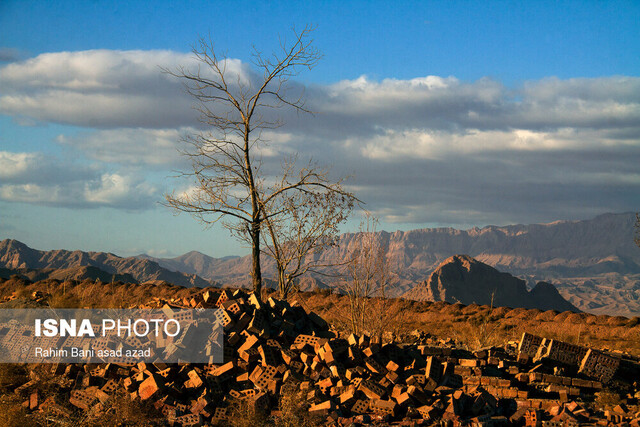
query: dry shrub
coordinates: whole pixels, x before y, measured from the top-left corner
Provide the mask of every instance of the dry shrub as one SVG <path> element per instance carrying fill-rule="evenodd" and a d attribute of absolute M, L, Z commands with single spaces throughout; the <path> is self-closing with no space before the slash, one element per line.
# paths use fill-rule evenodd
<path fill-rule="evenodd" d="M 497 307 L 492 310 L 491 315 L 492 317 L 501 318 L 503 319 L 507 317 L 507 314 L 514 310 L 507 307 Z"/>
<path fill-rule="evenodd" d="M 513 309 L 508 309 L 508 310 L 504 315 L 505 318 L 516 318 L 524 313 L 529 310 L 522 308 L 515 308 Z"/>
<path fill-rule="evenodd" d="M 628 328 L 631 328 L 639 325 L 640 323 L 640 317 L 636 316 L 630 319 L 629 320 L 625 326 Z"/>
<path fill-rule="evenodd" d="M 626 325 L 629 319 L 625 317 L 620 316 L 616 316 L 614 317 L 610 317 L 607 322 L 608 325 L 613 326 L 622 326 Z"/>
<path fill-rule="evenodd" d="M 276 426 L 283 427 L 309 427 L 321 424 L 321 420 L 316 416 L 312 416 L 308 411 L 308 406 L 302 394 L 298 389 L 298 384 L 290 383 L 286 383 L 281 387 L 280 394 L 279 407 L 280 413 L 273 418 L 273 422 Z"/>
<path fill-rule="evenodd" d="M 66 293 L 56 292 L 48 297 L 48 303 L 51 307 L 56 308 L 81 308 L 84 306 L 82 302 L 78 296 L 72 293 Z"/>
<path fill-rule="evenodd" d="M 480 305 L 474 303 L 465 307 L 461 307 L 460 310 L 463 314 L 470 315 L 476 314 L 480 309 Z M 458 304 L 454 305 L 457 306 Z"/>
<path fill-rule="evenodd" d="M 570 313 L 569 315 L 564 318 L 564 323 L 575 324 L 584 324 L 589 316 L 588 314 L 584 313 Z"/>
<path fill-rule="evenodd" d="M 546 322 L 550 322 L 554 321 L 555 317 L 557 316 L 558 312 L 554 310 L 548 310 L 538 314 L 535 318 L 536 320 Z"/>
<path fill-rule="evenodd" d="M 39 291 L 45 294 L 45 299 L 40 305 L 62 308 L 76 308 L 80 307 L 99 308 L 124 308 L 138 305 L 147 301 L 156 296 L 167 298 L 172 297 L 178 298 L 189 297 L 195 293 L 204 291 L 200 288 L 188 288 L 162 283 L 106 283 L 86 279 L 82 281 L 72 280 L 61 282 L 49 279 L 19 288 L 20 294 L 25 297 L 19 301 L 31 301 L 31 294 L 35 291 Z M 16 285 L 14 282 L 7 282 L 0 289 L 0 294 L 10 295 Z"/>
<path fill-rule="evenodd" d="M 460 342 L 469 349 L 474 351 L 484 347 L 500 345 L 504 343 L 505 339 L 499 320 L 499 316 L 492 316 L 492 311 L 489 307 L 483 306 L 481 310 L 468 320 L 467 324 L 461 327 L 457 327 L 454 332 L 456 340 Z"/>
<path fill-rule="evenodd" d="M 554 317 L 553 321 L 556 322 L 562 323 L 573 313 L 568 311 L 564 311 L 564 312 L 559 313 Z"/>
<path fill-rule="evenodd" d="M 601 391 L 594 394 L 596 397 L 594 403 L 595 409 L 599 410 L 603 410 L 612 408 L 621 403 L 621 396 L 616 392 L 610 389 L 605 389 Z"/>
<path fill-rule="evenodd" d="M 162 415 L 155 410 L 151 403 L 141 401 L 140 399 L 131 400 L 130 396 L 122 390 L 120 390 L 104 403 L 104 413 L 96 417 L 89 417 L 82 419 L 80 425 L 93 426 L 102 426 L 106 427 L 113 426 L 149 426 L 158 424 L 156 421 L 160 419 Z"/>
<path fill-rule="evenodd" d="M 28 298 L 30 297 L 32 292 L 29 286 L 22 286 L 24 287 L 20 287 L 15 290 L 17 299 L 18 298 Z"/>
<path fill-rule="evenodd" d="M 540 316 L 543 312 L 542 310 L 538 309 L 526 310 L 528 309 L 523 309 L 523 311 L 516 317 L 519 318 L 517 319 L 530 321 L 531 320 L 538 320 L 538 316 Z"/>
<path fill-rule="evenodd" d="M 370 311 L 368 318 L 366 331 L 372 336 L 382 337 L 391 335 L 395 337 L 403 332 L 406 320 L 407 311 L 402 309 L 402 305 L 393 300 L 385 298 L 372 298 L 369 303 Z"/>
<path fill-rule="evenodd" d="M 442 313 L 440 314 L 448 313 L 449 307 L 452 305 L 448 303 L 443 301 L 439 301 L 433 303 L 431 311 L 435 313 Z"/>
<path fill-rule="evenodd" d="M 269 420 L 267 414 L 259 408 L 255 408 L 247 399 L 238 399 L 229 407 L 230 415 L 227 425 L 234 427 L 250 427 L 267 425 Z"/>
<path fill-rule="evenodd" d="M 349 330 L 356 335 L 361 335 L 365 333 L 382 338 L 385 332 L 392 332 L 398 322 L 397 318 L 401 314 L 388 296 L 393 293 L 393 288 L 398 285 L 392 282 L 389 261 L 386 257 L 387 243 L 376 236 L 377 219 L 367 213 L 351 245 L 348 260 L 344 266 L 343 281 L 338 283 L 341 291 L 348 296 L 348 315 Z"/>
<path fill-rule="evenodd" d="M 12 394 L 8 394 L 4 395 L 0 395 L 0 424 L 4 427 L 22 427 L 37 426 L 38 424 L 21 405 L 19 397 Z"/>
<path fill-rule="evenodd" d="M 586 324 L 589 325 L 596 325 L 597 323 L 597 316 L 592 315 L 588 315 L 585 321 Z"/>
<path fill-rule="evenodd" d="M 327 288 L 323 289 L 317 289 L 312 292 L 316 293 L 323 297 L 327 297 L 331 295 L 332 293 L 332 289 L 330 288 Z"/>

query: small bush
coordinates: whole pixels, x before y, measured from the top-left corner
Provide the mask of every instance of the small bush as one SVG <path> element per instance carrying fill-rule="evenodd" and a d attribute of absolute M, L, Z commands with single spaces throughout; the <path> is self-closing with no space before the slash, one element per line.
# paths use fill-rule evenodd
<path fill-rule="evenodd" d="M 268 420 L 267 414 L 258 408 L 254 408 L 247 400 L 236 400 L 230 408 L 230 417 L 228 425 L 234 427 L 245 427 L 262 426 L 267 424 Z"/>
<path fill-rule="evenodd" d="M 280 412 L 273 420 L 274 424 L 280 427 L 307 427 L 315 426 L 320 424 L 320 420 L 313 416 L 308 411 L 308 406 L 300 393 L 296 384 L 288 383 L 283 385 L 281 389 L 279 406 Z"/>
<path fill-rule="evenodd" d="M 15 364 L 6 364 L 2 363 L 0 366 L 0 394 L 4 394 L 21 385 L 29 380 L 25 365 Z"/>
<path fill-rule="evenodd" d="M 640 317 L 636 316 L 637 317 L 634 317 L 627 322 L 626 327 L 631 328 L 636 326 L 640 324 Z"/>
<path fill-rule="evenodd" d="M 18 396 L 11 394 L 7 395 L 0 395 L 0 424 L 4 427 L 23 427 L 36 426 L 38 425 L 34 419 L 30 417 L 26 410 L 22 407 Z"/>
<path fill-rule="evenodd" d="M 595 394 L 596 397 L 594 403 L 597 410 L 604 410 L 608 408 L 611 408 L 621 403 L 621 398 L 619 394 L 614 391 L 610 389 L 605 389 Z"/>
<path fill-rule="evenodd" d="M 98 417 L 87 420 L 83 425 L 92 426 L 145 426 L 158 425 L 153 419 L 159 419 L 161 416 L 150 403 L 140 401 L 139 399 L 133 400 L 123 391 L 121 390 L 104 403 L 105 411 Z"/>

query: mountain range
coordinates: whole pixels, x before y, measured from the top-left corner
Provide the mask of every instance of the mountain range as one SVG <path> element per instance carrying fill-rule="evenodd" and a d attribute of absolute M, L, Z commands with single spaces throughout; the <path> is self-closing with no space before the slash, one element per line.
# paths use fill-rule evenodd
<path fill-rule="evenodd" d="M 375 236 L 379 244 L 384 248 L 392 279 L 392 296 L 412 296 L 411 291 L 424 283 L 444 260 L 455 255 L 466 254 L 480 262 L 523 279 L 526 286 L 533 287 L 541 281 L 553 284 L 564 298 L 579 310 L 599 314 L 640 316 L 640 249 L 634 244 L 635 224 L 635 213 L 603 214 L 593 219 L 576 221 L 558 221 L 546 224 L 491 226 L 461 230 L 450 228 L 430 228 L 408 231 L 378 232 Z M 0 243 L 0 267 L 11 269 L 73 268 L 83 265 L 93 266 L 112 274 L 129 274 L 137 281 L 162 280 L 186 286 L 207 286 L 216 282 L 229 286 L 249 286 L 248 272 L 251 261 L 249 256 L 239 257 L 213 258 L 198 252 L 190 252 L 175 258 L 154 258 L 146 255 L 124 258 L 99 252 L 63 251 L 37 251 L 13 240 L 5 240 Z M 359 233 L 348 233 L 341 235 L 338 245 L 324 252 L 320 257 L 323 264 L 344 262 L 357 245 Z M 313 274 L 300 282 L 303 289 L 333 287 L 337 281 Z M 263 277 L 270 277 L 274 273 L 273 263 L 268 259 L 263 260 Z"/>
<path fill-rule="evenodd" d="M 4 270 L 4 274 L 0 270 L 0 275 L 20 274 L 33 281 L 48 278 L 63 280 L 70 279 L 85 279 L 100 280 L 104 282 L 113 281 L 123 281 L 137 283 L 156 281 L 163 281 L 187 287 L 195 286 L 204 287 L 215 284 L 196 275 L 165 269 L 152 260 L 133 257 L 124 258 L 110 253 L 60 250 L 44 251 L 33 249 L 16 240 L 7 239 L 0 242 L 0 265 Z"/>
<path fill-rule="evenodd" d="M 582 311 L 598 314 L 640 316 L 640 249 L 634 242 L 636 217 L 634 213 L 608 213 L 588 220 L 560 221 L 545 224 L 494 226 L 461 230 L 450 228 L 431 228 L 391 232 L 382 231 L 376 233 L 377 242 L 386 249 L 386 258 L 392 273 L 393 296 L 402 296 L 426 280 L 439 264 L 453 255 L 466 254 L 501 271 L 520 277 L 532 288 L 540 281 L 552 283 L 569 302 Z M 200 275 L 207 279 L 236 286 L 249 286 L 250 281 L 247 275 L 251 261 L 249 256 L 215 259 L 197 252 L 191 252 L 180 257 L 168 259 L 151 258 L 164 268 Z M 324 264 L 343 262 L 357 246 L 358 233 L 347 233 L 340 236 L 339 245 L 324 252 L 319 259 Z M 316 275 L 302 281 L 302 289 L 331 287 L 332 283 L 322 276 Z M 266 258 L 263 263 L 263 277 L 270 277 L 274 272 L 273 264 Z"/>

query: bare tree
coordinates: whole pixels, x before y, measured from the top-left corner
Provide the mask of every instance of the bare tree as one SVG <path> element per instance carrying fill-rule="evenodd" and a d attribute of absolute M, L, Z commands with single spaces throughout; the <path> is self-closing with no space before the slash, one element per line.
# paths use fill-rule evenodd
<path fill-rule="evenodd" d="M 355 243 L 351 250 L 349 261 L 346 265 L 346 281 L 341 285 L 342 289 L 347 295 L 349 299 L 349 321 L 352 333 L 361 334 L 365 332 L 376 335 L 380 335 L 384 332 L 386 315 L 384 311 L 389 283 L 389 268 L 386 256 L 387 249 L 377 235 L 377 219 L 366 212 L 366 217 L 361 224 L 359 233 L 355 236 Z"/>
<path fill-rule="evenodd" d="M 182 68 L 164 71 L 183 80 L 189 94 L 196 99 L 201 122 L 211 130 L 189 135 L 184 138 L 187 147 L 183 152 L 191 161 L 191 170 L 182 174 L 195 180 L 195 185 L 190 191 L 165 195 L 166 204 L 177 211 L 188 212 L 206 225 L 210 225 L 224 218 L 223 225 L 231 230 L 233 234 L 249 242 L 252 248 L 252 268 L 251 275 L 254 290 L 259 297 L 262 285 L 262 276 L 260 263 L 261 235 L 265 220 L 276 224 L 282 216 L 290 216 L 292 211 L 283 208 L 289 204 L 278 200 L 295 200 L 297 193 L 305 195 L 342 189 L 329 182 L 326 172 L 311 168 L 296 170 L 292 167 L 286 170 L 279 179 L 261 171 L 260 151 L 265 142 L 261 137 L 263 132 L 283 125 L 276 113 L 277 109 L 285 107 L 308 113 L 300 92 L 295 96 L 290 79 L 304 69 L 309 69 L 316 65 L 321 56 L 309 38 L 312 28 L 306 27 L 300 32 L 295 31 L 292 43 L 281 40 L 280 50 L 269 56 L 264 56 L 254 48 L 253 63 L 259 72 L 245 68 L 238 69 L 238 64 L 217 51 L 209 40 L 201 38 L 192 51 L 199 63 L 197 70 Z"/>
<path fill-rule="evenodd" d="M 339 225 L 345 222 L 356 200 L 354 196 L 342 188 L 342 182 L 330 183 L 327 177 L 329 171 L 317 169 L 317 180 L 325 182 L 326 186 L 322 188 L 295 192 L 275 200 L 265 208 L 265 223 L 267 229 L 263 251 L 274 260 L 276 267 L 276 277 L 280 298 L 286 299 L 292 290 L 296 289 L 298 278 L 310 271 L 323 274 L 318 268 L 331 266 L 319 260 L 321 252 L 337 243 L 339 232 Z M 295 161 L 284 167 L 283 181 L 285 181 Z M 286 187 L 288 183 L 282 182 L 279 187 Z"/>

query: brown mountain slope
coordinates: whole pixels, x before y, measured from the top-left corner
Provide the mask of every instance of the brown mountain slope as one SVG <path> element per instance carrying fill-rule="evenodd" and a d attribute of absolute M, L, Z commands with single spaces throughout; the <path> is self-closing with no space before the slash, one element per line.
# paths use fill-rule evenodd
<path fill-rule="evenodd" d="M 474 304 L 511 307 L 536 308 L 543 310 L 572 311 L 580 311 L 564 299 L 551 284 L 540 282 L 532 291 L 528 292 L 524 281 L 507 273 L 500 272 L 492 267 L 476 260 L 467 255 L 456 255 L 447 259 L 437 267 L 427 280 L 405 294 L 406 298 L 425 301 L 443 301 L 451 303 Z"/>
<path fill-rule="evenodd" d="M 424 279 L 444 260 L 452 255 L 464 253 L 503 271 L 530 277 L 535 280 L 596 276 L 611 273 L 627 276 L 640 274 L 640 250 L 633 241 L 635 217 L 633 213 L 605 214 L 589 220 L 577 221 L 558 221 L 548 224 L 514 225 L 501 227 L 491 226 L 461 230 L 450 228 L 435 228 L 393 232 L 379 231 L 376 236 L 382 246 L 387 248 L 387 258 L 406 290 Z M 197 252 L 191 252 L 180 257 L 168 259 L 152 258 L 165 268 L 197 274 L 205 278 L 217 280 L 244 272 L 246 257 L 240 258 L 216 259 Z M 340 245 L 322 254 L 323 264 L 347 259 L 358 237 L 358 233 L 346 233 L 340 236 Z"/>
<path fill-rule="evenodd" d="M 553 283 L 564 298 L 580 309 L 591 313 L 632 316 L 640 314 L 640 250 L 633 241 L 635 217 L 633 213 L 601 215 L 593 219 L 578 221 L 558 221 L 546 224 L 491 226 L 461 230 L 450 228 L 433 228 L 408 231 L 380 232 L 375 235 L 382 246 L 387 248 L 387 258 L 391 267 L 394 291 L 391 296 L 402 295 L 424 281 L 442 261 L 456 254 L 465 253 L 482 262 L 500 270 L 524 278 L 531 287 L 541 280 Z M 191 253 L 181 257 L 170 259 L 154 259 L 166 269 L 169 264 L 175 270 L 195 273 L 205 278 L 239 286 L 249 286 L 246 266 L 250 265 L 250 257 L 216 260 L 201 253 Z M 347 233 L 340 236 L 340 245 L 322 254 L 321 263 L 328 264 L 344 261 L 356 246 L 357 234 Z M 265 259 L 264 277 L 270 277 L 274 270 Z M 315 277 L 330 287 L 332 282 L 322 277 Z"/>
<path fill-rule="evenodd" d="M 122 275 L 127 278 L 132 277 L 136 282 L 155 281 L 164 281 L 183 286 L 211 286 L 211 282 L 196 275 L 173 271 L 163 268 L 153 261 L 134 257 L 122 258 L 110 253 L 73 251 L 64 250 L 42 251 L 33 249 L 18 241 L 8 239 L 0 242 L 0 266 L 12 270 L 26 269 L 37 270 L 68 270 L 64 273 L 76 278 L 85 273 L 88 277 L 102 277 L 95 271 L 74 271 L 74 269 L 92 267 L 103 272 L 109 279 L 113 275 Z"/>
<path fill-rule="evenodd" d="M 80 266 L 61 269 L 44 268 L 42 269 L 29 269 L 27 268 L 13 269 L 0 268 L 0 278 L 7 279 L 15 275 L 33 282 L 51 279 L 61 281 L 73 280 L 80 281 L 87 279 L 94 281 L 100 281 L 104 283 L 118 282 L 129 283 L 139 283 L 129 274 L 111 274 L 92 266 Z"/>

